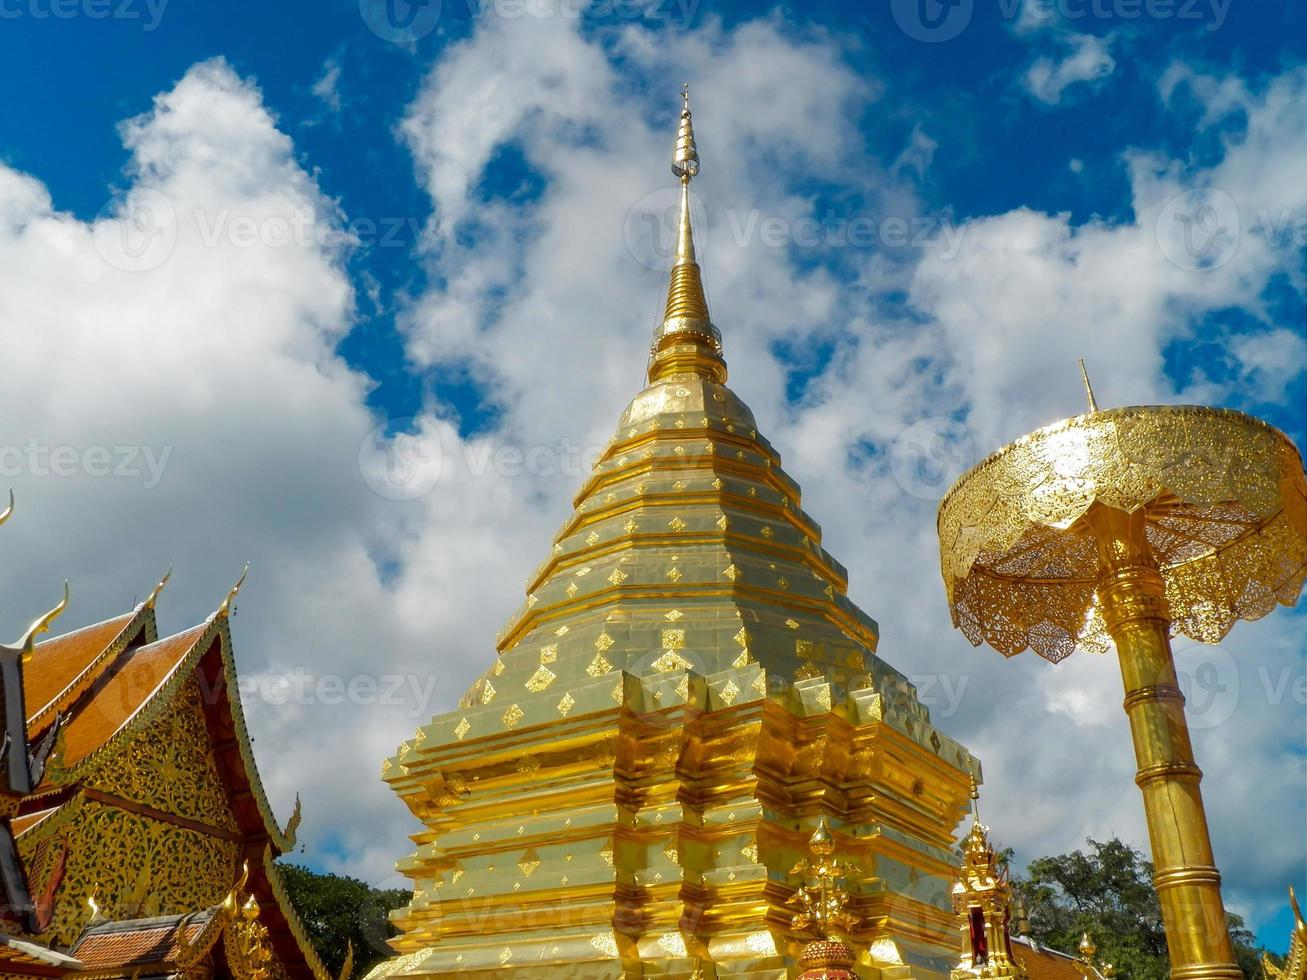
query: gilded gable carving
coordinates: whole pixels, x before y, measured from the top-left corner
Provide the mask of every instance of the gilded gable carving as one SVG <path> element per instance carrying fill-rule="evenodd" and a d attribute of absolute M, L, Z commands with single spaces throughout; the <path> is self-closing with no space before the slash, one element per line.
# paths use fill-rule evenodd
<path fill-rule="evenodd" d="M 96 789 L 231 832 L 238 830 L 213 755 L 198 679 L 191 679 L 168 711 L 159 713 L 131 742 L 104 761 L 87 782 Z"/>
<path fill-rule="evenodd" d="M 54 869 L 48 866 L 63 849 L 48 844 L 62 836 L 68 840 L 62 882 L 57 891 L 53 920 L 39 941 L 65 947 L 76 939 L 92 915 L 87 899 L 93 896 L 107 918 L 115 920 L 188 912 L 221 903 L 235 880 L 240 848 L 236 842 L 210 836 L 87 800 L 68 804 L 75 820 L 59 814 L 37 830 L 41 840 L 23 841 L 25 852 L 35 858 L 32 875 L 40 888 Z"/>

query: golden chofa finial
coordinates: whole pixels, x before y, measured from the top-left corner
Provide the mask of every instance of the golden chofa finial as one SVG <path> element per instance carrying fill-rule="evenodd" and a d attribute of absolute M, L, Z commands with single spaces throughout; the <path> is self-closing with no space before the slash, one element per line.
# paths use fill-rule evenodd
<path fill-rule="evenodd" d="M 1268 953 L 1262 953 L 1262 966 L 1266 980 L 1304 980 L 1307 976 L 1307 922 L 1304 918 L 1293 889 L 1291 886 L 1289 892 L 1290 907 L 1294 924 L 1290 939 L 1289 951 L 1282 966 L 1277 966 L 1269 957 Z"/>
<path fill-rule="evenodd" d="M 234 601 L 248 574 L 250 565 L 247 561 L 241 575 L 224 600 L 217 611 L 216 615 L 220 618 L 225 618 L 229 616 L 233 608 Z"/>
<path fill-rule="evenodd" d="M 159 595 L 170 579 L 175 563 L 171 563 L 168 569 L 147 597 L 144 604 L 147 608 L 154 608 L 156 602 Z"/>
<path fill-rule="evenodd" d="M 1078 363 L 1087 398 L 1089 412 L 1093 413 L 1098 411 L 1096 400 L 1083 358 L 1080 358 Z"/>
<path fill-rule="evenodd" d="M 56 618 L 67 608 L 70 597 L 69 585 L 66 579 L 63 597 L 57 605 L 36 619 L 18 641 L 12 645 L 0 645 L 0 651 L 12 657 L 19 657 L 25 663 L 33 655 L 36 637 L 41 634 L 47 632 L 52 621 Z"/>
<path fill-rule="evenodd" d="M 14 494 L 12 488 L 9 491 L 9 503 L 2 513 L 0 511 L 0 524 L 3 524 L 12 515 L 14 507 Z"/>
<path fill-rule="evenodd" d="M 1091 963 L 1097 951 L 1097 947 L 1086 932 L 1082 934 L 1078 949 L 1083 960 L 1087 963 Z"/>
<path fill-rule="evenodd" d="M 720 384 L 727 380 L 720 333 L 711 321 L 695 249 L 691 217 L 690 181 L 700 172 L 700 161 L 695 142 L 687 85 L 682 90 L 683 101 L 671 167 L 673 173 L 681 182 L 675 246 L 663 322 L 654 334 L 648 374 L 650 384 L 676 376 L 695 375 Z"/>

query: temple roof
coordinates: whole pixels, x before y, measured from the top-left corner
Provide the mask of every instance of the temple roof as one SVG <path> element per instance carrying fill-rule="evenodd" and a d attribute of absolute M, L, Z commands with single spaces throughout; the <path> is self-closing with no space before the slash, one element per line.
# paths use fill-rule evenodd
<path fill-rule="evenodd" d="M 50 795 L 82 780 L 104 756 L 129 742 L 139 730 L 169 707 L 191 677 L 203 675 L 210 694 L 203 702 L 216 730 L 232 733 L 230 749 L 217 755 L 219 766 L 232 794 L 250 802 L 245 808 L 232 801 L 243 830 L 255 840 L 267 839 L 279 854 L 293 847 L 293 833 L 284 832 L 274 817 L 257 772 L 238 697 L 227 615 L 215 612 L 205 622 L 172 636 L 135 646 L 120 642 L 125 630 L 112 637 L 101 654 L 87 653 L 90 642 L 62 644 L 63 636 L 50 641 L 55 651 L 73 649 L 95 664 L 93 681 L 81 676 L 54 700 L 68 703 L 61 709 L 64 719 L 56 753 L 35 796 L 24 807 L 19 821 L 49 807 Z M 106 638 L 111 631 L 105 623 L 80 632 Z M 32 662 L 39 665 L 43 658 L 36 656 Z M 130 616 L 140 616 L 140 608 Z"/>
<path fill-rule="evenodd" d="M 6 935 L 0 935 L 0 971 L 10 972 L 19 969 L 25 974 L 29 973 L 37 975 L 58 975 L 66 971 L 71 972 L 81 969 L 81 963 L 76 958 L 38 944 Z"/>
<path fill-rule="evenodd" d="M 1071 955 L 1043 947 L 1026 937 L 1012 937 L 1014 959 L 1026 972 L 1028 980 L 1101 980 L 1101 974 L 1091 965 Z"/>
<path fill-rule="evenodd" d="M 35 645 L 34 640 L 68 604 L 68 587 L 61 602 L 36 620 L 16 645 L 0 644 L 0 693 L 5 693 L 6 750 L 0 766 L 6 798 L 0 828 L 0 919 L 24 932 L 41 933 L 45 927 L 31 897 L 14 838 L 34 831 L 81 796 L 98 792 L 92 783 L 99 766 L 131 747 L 153 722 L 173 709 L 193 681 L 199 683 L 213 758 L 240 833 L 247 868 L 229 899 L 247 885 L 269 942 L 291 980 L 327 980 L 327 973 L 285 891 L 274 858 L 293 847 L 299 804 L 284 831 L 274 818 L 256 767 L 240 704 L 228 619 L 244 576 L 205 622 L 160 641 L 153 607 L 171 572 L 132 611 Z M 165 975 L 184 971 L 210 949 L 235 908 L 228 904 L 158 919 L 95 923 L 82 934 L 71 957 L 34 943 L 0 934 L 0 973 L 101 977 Z M 132 801 L 115 799 L 109 805 L 132 806 Z M 0 514 L 0 524 L 13 512 L 11 507 Z"/>
<path fill-rule="evenodd" d="M 204 938 L 205 927 L 216 917 L 217 909 L 206 909 L 192 913 L 104 923 L 88 927 L 70 952 L 81 963 L 84 971 L 97 973 L 107 971 L 146 975 L 169 972 L 162 967 L 174 965 L 189 953 L 200 938 L 217 939 L 217 930 Z"/>
<path fill-rule="evenodd" d="M 29 702 L 44 705 L 28 719 L 29 731 L 46 731 L 57 714 L 63 719 L 55 753 L 36 792 L 27 798 L 11 822 L 15 835 L 28 835 L 71 800 L 80 786 L 93 780 L 96 768 L 130 746 L 145 728 L 172 708 L 194 678 L 200 682 L 217 767 L 252 864 L 248 888 L 258 897 L 270 940 L 292 977 L 324 979 L 327 975 L 289 901 L 275 864 L 275 857 L 292 849 L 299 808 L 283 830 L 273 815 L 256 766 L 239 699 L 228 618 L 231 596 L 203 623 L 158 640 L 152 605 L 158 590 L 131 612 L 37 645 L 24 679 Z M 102 977 L 126 973 L 151 975 L 151 962 L 165 967 L 181 944 L 194 940 L 188 931 L 203 926 L 204 910 L 165 919 L 102 924 L 87 932 L 77 948 L 86 970 Z"/>
<path fill-rule="evenodd" d="M 157 638 L 153 607 L 142 602 L 133 611 L 36 644 L 33 656 L 26 665 L 24 681 L 29 736 L 33 737 L 51 723 L 57 713 L 67 711 L 75 700 L 113 663 L 114 658 L 132 643 L 151 642 Z"/>
<path fill-rule="evenodd" d="M 102 748 L 116 735 L 127 727 L 196 649 L 198 641 L 209 632 L 210 624 L 205 623 L 173 636 L 126 651 L 71 715 L 64 726 L 62 766 L 75 766 Z"/>

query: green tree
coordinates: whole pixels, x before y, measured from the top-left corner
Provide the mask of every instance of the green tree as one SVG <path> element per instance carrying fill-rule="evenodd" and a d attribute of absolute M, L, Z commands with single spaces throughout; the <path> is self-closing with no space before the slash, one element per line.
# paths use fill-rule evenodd
<path fill-rule="evenodd" d="M 412 894 L 402 889 L 377 889 L 355 878 L 330 874 L 321 874 L 293 864 L 280 864 L 280 868 L 291 902 L 303 921 L 312 943 L 329 972 L 338 976 L 351 945 L 354 951 L 354 976 L 360 977 L 377 962 L 390 954 L 385 940 L 396 933 L 387 916 L 389 911 L 406 905 Z"/>
<path fill-rule="evenodd" d="M 1025 875 L 1013 877 L 1013 884 L 1024 901 L 1030 922 L 1030 936 L 1047 947 L 1075 955 L 1082 935 L 1087 933 L 1097 946 L 1099 962 L 1113 964 L 1119 974 L 1132 980 L 1166 980 L 1170 973 L 1159 901 L 1152 884 L 1153 866 L 1141 852 L 1117 839 L 1101 842 L 1088 839 L 1089 850 L 1031 860 Z M 1228 915 L 1237 961 L 1247 977 L 1261 977 L 1260 949 L 1239 915 Z"/>

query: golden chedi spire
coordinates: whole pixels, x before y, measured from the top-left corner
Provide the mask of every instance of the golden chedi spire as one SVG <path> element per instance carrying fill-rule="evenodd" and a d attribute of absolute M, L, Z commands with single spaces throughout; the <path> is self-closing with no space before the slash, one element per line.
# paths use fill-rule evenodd
<path fill-rule="evenodd" d="M 683 102 L 671 168 L 681 185 L 679 201 L 676 242 L 663 321 L 654 334 L 648 376 L 650 384 L 678 374 L 698 375 L 723 384 L 727 376 L 720 333 L 710 319 L 694 242 L 691 215 L 690 181 L 699 173 L 700 163 L 694 136 L 687 83 L 682 92 Z"/>
<path fill-rule="evenodd" d="M 681 182 L 680 222 L 665 317 L 655 334 L 646 387 L 631 399 L 543 561 L 528 576 L 525 601 L 502 629 L 484 671 L 455 708 L 431 720 L 382 764 L 383 777 L 425 825 L 399 870 L 414 881 L 413 900 L 394 916 L 405 977 L 463 974 L 529 980 L 646 975 L 773 976 L 794 966 L 803 946 L 790 927 L 785 891 L 774 887 L 809 849 L 808 828 L 824 813 L 840 832 L 825 838 L 841 856 L 878 869 L 875 877 L 846 884 L 865 923 L 841 938 L 870 962 L 874 949 L 886 964 L 951 960 L 956 950 L 955 917 L 947 902 L 954 832 L 965 806 L 968 774 L 979 767 L 965 749 L 936 730 L 908 677 L 876 656 L 877 624 L 848 598 L 848 573 L 823 547 L 821 529 L 802 507 L 800 490 L 742 400 L 727 385 L 719 335 L 709 319 L 691 229 L 689 185 L 699 167 L 688 103 L 682 111 L 672 169 Z"/>

